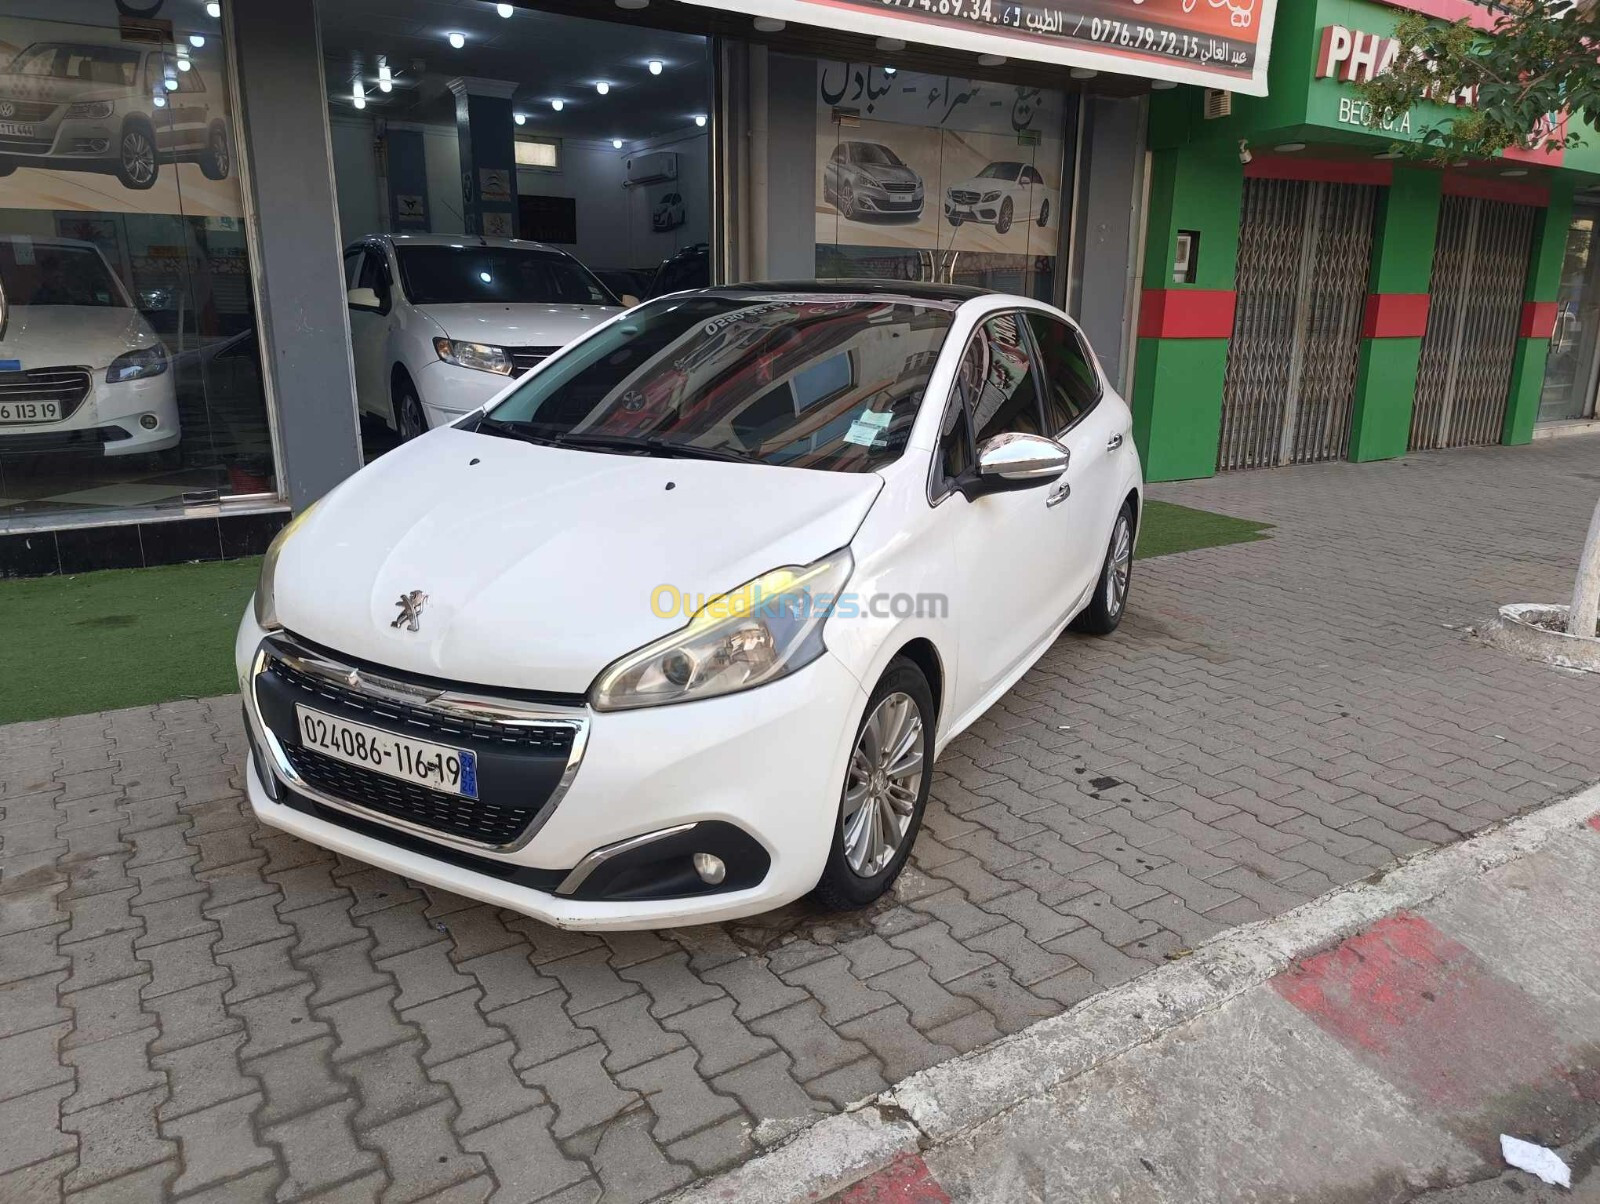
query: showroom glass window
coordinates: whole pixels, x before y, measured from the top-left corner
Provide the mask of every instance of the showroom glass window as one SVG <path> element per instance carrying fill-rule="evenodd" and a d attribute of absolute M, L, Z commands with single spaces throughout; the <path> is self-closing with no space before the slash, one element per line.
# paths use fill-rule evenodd
<path fill-rule="evenodd" d="M 0 18 L 0 280 L 8 313 L 0 349 L 0 532 L 75 521 L 180 513 L 239 496 L 275 497 L 276 477 L 258 352 L 224 48 L 219 25 L 198 3 L 173 10 L 173 19 L 121 19 L 107 2 L 104 22 L 56 20 L 61 7 L 42 0 L 18 0 Z"/>

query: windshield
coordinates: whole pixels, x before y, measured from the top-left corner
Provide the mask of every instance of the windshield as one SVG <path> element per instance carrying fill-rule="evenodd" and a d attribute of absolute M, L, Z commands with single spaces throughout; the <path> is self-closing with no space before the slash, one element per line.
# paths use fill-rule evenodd
<path fill-rule="evenodd" d="M 900 167 L 904 165 L 894 151 L 887 147 L 878 144 L 864 143 L 856 143 L 854 147 L 853 159 L 857 164 L 883 166 Z"/>
<path fill-rule="evenodd" d="M 414 305 L 471 303 L 620 305 L 614 295 L 577 261 L 567 256 L 544 251 L 511 247 L 435 246 L 396 246 L 396 253 L 405 294 Z"/>
<path fill-rule="evenodd" d="M 132 87 L 136 81 L 140 52 L 107 46 L 38 43 L 28 47 L 13 59 L 7 71 L 14 73 L 63 79 L 70 79 Z"/>
<path fill-rule="evenodd" d="M 0 239 L 0 283 L 9 304 L 21 306 L 73 306 L 126 307 L 128 303 L 108 270 L 103 258 L 93 249 L 44 245 L 21 239 Z"/>
<path fill-rule="evenodd" d="M 891 462 L 902 453 L 952 315 L 949 308 L 885 299 L 776 296 L 745 297 L 701 295 L 652 301 L 558 357 L 492 409 L 482 430 L 560 442 L 629 445 L 662 454 L 723 458 L 834 471 L 865 472 Z"/>
<path fill-rule="evenodd" d="M 999 162 L 990 164 L 980 173 L 978 178 L 986 178 L 1013 181 L 1017 179 L 1023 165 L 1015 162 Z"/>

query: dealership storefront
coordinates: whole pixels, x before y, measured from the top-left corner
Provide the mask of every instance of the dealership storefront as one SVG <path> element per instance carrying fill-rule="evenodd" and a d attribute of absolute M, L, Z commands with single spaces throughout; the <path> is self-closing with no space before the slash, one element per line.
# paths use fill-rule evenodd
<path fill-rule="evenodd" d="M 534 237 L 574 255 L 614 298 L 721 280 L 867 276 L 973 284 L 1055 300 L 1079 314 L 1116 381 L 1131 382 L 1146 160 L 1146 117 L 1152 90 L 1199 84 L 1259 93 L 1264 87 L 1273 4 L 1101 0 L 1028 8 L 970 3 L 913 10 L 866 0 L 542 0 L 538 4 L 404 0 L 22 0 L 0 22 L 0 577 L 237 556 L 259 551 L 287 517 L 395 443 L 402 375 L 368 333 L 391 312 L 380 257 L 389 235 Z M 519 366 L 542 346 L 504 348 Z"/>
<path fill-rule="evenodd" d="M 1591 253 L 1600 147 L 1519 150 L 1491 163 L 1441 170 L 1405 157 L 1397 144 L 1416 141 L 1439 109 L 1376 125 L 1357 88 L 1398 51 L 1391 34 L 1402 7 L 1486 19 L 1464 0 L 1449 13 L 1429 1 L 1320 0 L 1280 8 L 1267 97 L 1199 95 L 1191 90 L 1154 97 L 1150 115 L 1151 185 L 1134 395 L 1137 434 L 1151 480 L 1191 478 L 1222 471 L 1338 459 L 1381 460 L 1418 450 L 1528 441 L 1540 426 L 1592 419 L 1596 387 L 1596 318 L 1600 316 L 1600 257 Z"/>

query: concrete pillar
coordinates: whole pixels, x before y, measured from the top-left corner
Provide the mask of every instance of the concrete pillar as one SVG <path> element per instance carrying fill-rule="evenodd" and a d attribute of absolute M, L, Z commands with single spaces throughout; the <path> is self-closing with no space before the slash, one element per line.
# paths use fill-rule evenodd
<path fill-rule="evenodd" d="M 398 233 L 431 231 L 431 216 L 429 212 L 425 147 L 421 130 L 390 124 L 386 133 L 388 195 L 386 199 L 391 230 Z"/>
<path fill-rule="evenodd" d="M 362 466 L 321 47 L 315 0 L 235 0 L 228 8 L 228 26 L 244 134 L 240 173 L 248 197 L 254 280 L 264 373 L 280 459 L 278 480 L 296 512 L 301 510 Z"/>
<path fill-rule="evenodd" d="M 514 119 L 512 97 L 518 85 L 511 82 L 472 78 L 457 78 L 448 82 L 456 100 L 457 126 L 461 163 L 465 233 L 499 237 L 514 237 L 517 232 L 517 211 Z"/>

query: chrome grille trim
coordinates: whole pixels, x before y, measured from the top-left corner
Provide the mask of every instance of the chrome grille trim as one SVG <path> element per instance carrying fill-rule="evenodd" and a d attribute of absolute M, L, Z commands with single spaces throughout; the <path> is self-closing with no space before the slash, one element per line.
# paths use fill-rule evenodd
<path fill-rule="evenodd" d="M 525 373 L 559 350 L 560 346 L 525 346 L 507 348 L 512 360 L 514 372 L 518 374 Z"/>
<path fill-rule="evenodd" d="M 89 394 L 92 382 L 91 370 L 80 365 L 32 369 L 16 372 L 0 372 L 0 402 L 54 401 L 61 404 L 63 418 L 70 416 Z"/>
<path fill-rule="evenodd" d="M 22 123 L 35 123 L 43 121 L 49 117 L 58 106 L 56 102 L 44 101 L 35 101 L 6 97 L 0 97 L 12 105 L 13 111 L 10 115 L 0 120 L 12 121 Z"/>

